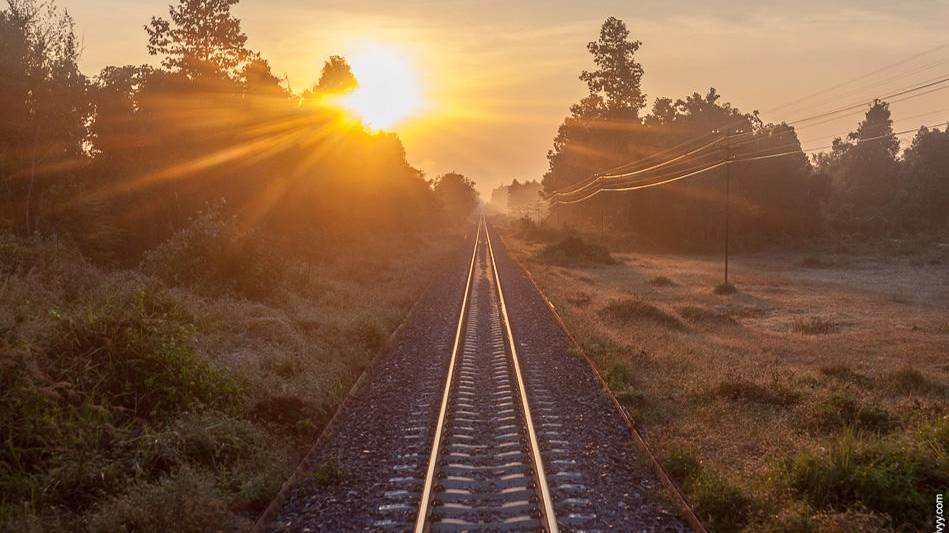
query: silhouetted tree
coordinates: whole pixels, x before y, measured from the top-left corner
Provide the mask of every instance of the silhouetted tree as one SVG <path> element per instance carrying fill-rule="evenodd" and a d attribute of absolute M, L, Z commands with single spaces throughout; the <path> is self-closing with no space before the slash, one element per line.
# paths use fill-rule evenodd
<path fill-rule="evenodd" d="M 579 78 L 587 83 L 589 94 L 576 109 L 575 114 L 585 118 L 594 115 L 603 116 L 611 120 L 637 119 L 639 110 L 645 106 L 645 96 L 641 90 L 641 80 L 645 70 L 635 59 L 635 54 L 642 45 L 641 41 L 629 39 L 630 33 L 623 21 L 610 16 L 601 27 L 599 39 L 586 45 L 598 69 L 591 71 L 584 70 Z"/>
<path fill-rule="evenodd" d="M 894 218 L 894 199 L 901 189 L 898 158 L 899 142 L 893 132 L 888 104 L 877 100 L 870 107 L 856 130 L 843 139 L 835 139 L 831 153 L 819 159 L 820 170 L 831 177 L 834 190 L 832 205 L 828 211 L 832 227 L 842 231 L 855 231 L 879 234 L 893 228 Z"/>
<path fill-rule="evenodd" d="M 75 172 L 87 162 L 84 145 L 91 108 L 87 93 L 88 81 L 78 69 L 79 46 L 69 14 L 31 0 L 10 1 L 8 9 L 0 11 L 0 142 L 0 179 L 3 196 L 4 211 L 11 213 L 9 222 L 18 233 L 29 234 L 40 229 L 44 213 L 54 210 L 51 203 L 58 203 L 71 190 L 81 186 Z"/>
<path fill-rule="evenodd" d="M 449 219 L 462 220 L 468 218 L 478 204 L 479 195 L 475 187 L 475 182 L 460 173 L 450 172 L 437 177 L 433 182 L 432 187 L 436 198 L 442 206 L 443 212 Z"/>
<path fill-rule="evenodd" d="M 162 66 L 175 72 L 179 72 L 191 78 L 206 76 L 219 77 L 235 77 L 243 63 L 252 56 L 245 46 L 247 37 L 240 28 L 240 21 L 231 14 L 231 9 L 240 0 L 179 0 L 178 5 L 169 6 L 169 19 L 154 16 L 145 28 L 149 38 L 147 47 L 149 54 L 162 56 Z"/>
<path fill-rule="evenodd" d="M 923 127 L 919 130 L 910 147 L 906 149 L 903 158 L 904 191 L 899 198 L 900 214 L 904 228 L 913 231 L 949 230 L 949 128 L 942 131 Z"/>
<path fill-rule="evenodd" d="M 305 92 L 303 96 L 305 100 L 330 95 L 337 95 L 347 93 L 353 90 L 357 87 L 358 83 L 352 72 L 350 65 L 343 57 L 333 55 L 327 60 L 322 68 L 321 75 L 318 81 L 311 90 Z"/>

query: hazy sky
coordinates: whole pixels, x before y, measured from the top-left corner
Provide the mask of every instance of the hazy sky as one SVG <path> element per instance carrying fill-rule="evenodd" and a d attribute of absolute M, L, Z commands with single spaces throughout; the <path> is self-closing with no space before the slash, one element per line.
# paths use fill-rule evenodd
<path fill-rule="evenodd" d="M 746 111 L 759 109 L 767 121 L 791 120 L 830 108 L 853 103 L 931 79 L 949 76 L 949 47 L 933 49 L 948 42 L 949 0 L 891 2 L 879 0 L 766 2 L 750 1 L 500 1 L 414 0 L 388 1 L 243 0 L 236 8 L 252 48 L 263 53 L 278 74 L 285 73 L 298 93 L 314 82 L 327 55 L 350 53 L 366 42 L 382 43 L 405 53 L 420 76 L 428 108 L 422 116 L 396 127 L 406 146 L 410 162 L 432 175 L 454 169 L 476 179 L 483 193 L 512 178 L 539 178 L 546 169 L 545 155 L 568 108 L 586 92 L 576 75 L 591 64 L 584 45 L 596 38 L 601 22 L 610 15 L 625 19 L 633 37 L 643 41 L 639 59 L 645 68 L 644 88 L 650 103 L 658 96 L 680 97 L 715 86 L 726 100 Z M 84 45 L 83 70 L 92 75 L 105 65 L 154 62 L 146 53 L 144 25 L 152 15 L 166 16 L 169 0 L 58 0 L 74 16 Z M 892 105 L 897 130 L 949 120 L 949 89 Z M 825 145 L 833 137 L 853 129 L 859 117 L 852 116 L 799 131 L 805 147 Z M 888 65 L 883 72 L 794 106 L 767 112 L 771 109 Z"/>

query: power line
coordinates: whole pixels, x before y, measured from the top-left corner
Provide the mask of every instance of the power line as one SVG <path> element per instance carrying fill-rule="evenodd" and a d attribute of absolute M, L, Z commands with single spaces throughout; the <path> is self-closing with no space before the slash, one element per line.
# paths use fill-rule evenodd
<path fill-rule="evenodd" d="M 757 152 L 764 155 L 750 154 L 738 159 L 724 160 L 698 169 L 694 169 L 683 174 L 666 177 L 653 181 L 618 187 L 601 187 L 580 198 L 572 200 L 557 200 L 551 201 L 551 205 L 570 205 L 580 203 L 589 199 L 602 192 L 626 192 L 655 187 L 683 180 L 694 176 L 699 175 L 732 163 L 759 161 L 794 155 L 801 155 L 805 153 L 832 148 L 833 145 L 805 149 L 801 149 L 799 143 L 793 143 L 799 149 L 775 153 Z M 900 136 L 919 131 L 922 128 L 937 128 L 943 126 L 949 126 L 949 122 L 930 125 L 924 125 L 917 128 L 852 141 L 851 145 L 855 145 L 892 136 Z"/>

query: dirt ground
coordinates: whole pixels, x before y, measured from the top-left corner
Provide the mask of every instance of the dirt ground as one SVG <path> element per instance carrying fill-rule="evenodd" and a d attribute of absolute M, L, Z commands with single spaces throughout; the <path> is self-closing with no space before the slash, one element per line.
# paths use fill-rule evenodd
<path fill-rule="evenodd" d="M 923 254 L 843 253 L 765 253 L 732 257 L 729 280 L 739 289 L 733 294 L 716 294 L 712 289 L 722 281 L 722 258 L 634 253 L 613 254 L 616 265 L 558 266 L 541 261 L 537 254 L 544 244 L 524 241 L 509 232 L 505 241 L 557 308 L 571 330 L 601 368 L 612 387 L 662 459 L 715 530 L 771 530 L 793 518 L 804 524 L 799 530 L 846 530 L 862 519 L 863 528 L 908 530 L 927 521 L 922 510 L 902 508 L 916 503 L 880 503 L 861 486 L 851 498 L 835 502 L 800 480 L 790 464 L 798 453 L 813 453 L 816 461 L 851 436 L 863 446 L 890 445 L 906 450 L 926 427 L 946 422 L 949 385 L 949 260 L 942 260 L 949 250 L 931 250 Z M 737 502 L 709 499 L 696 480 L 703 477 L 734 488 Z M 831 487 L 830 491 L 850 491 L 847 487 Z"/>

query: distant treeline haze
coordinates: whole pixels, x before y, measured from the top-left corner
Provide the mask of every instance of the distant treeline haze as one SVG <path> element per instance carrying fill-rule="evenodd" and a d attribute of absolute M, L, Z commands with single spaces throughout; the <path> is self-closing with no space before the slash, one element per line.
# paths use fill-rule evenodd
<path fill-rule="evenodd" d="M 603 25 L 598 39 L 588 44 L 596 69 L 580 74 L 590 93 L 574 106 L 560 127 L 548 156 L 549 169 L 543 178 L 544 193 L 548 195 L 584 181 L 590 175 L 630 161 L 645 161 L 633 170 L 673 157 L 702 143 L 663 153 L 689 140 L 748 133 L 733 142 L 732 157 L 797 151 L 796 155 L 756 161 L 738 162 L 731 164 L 731 233 L 739 244 L 747 247 L 824 236 L 858 235 L 876 237 L 949 231 L 949 132 L 920 128 L 908 149 L 901 153 L 886 102 L 878 101 L 868 107 L 865 117 L 849 135 L 834 140 L 832 150 L 809 159 L 803 151 L 793 127 L 786 124 L 765 124 L 756 113 L 745 113 L 723 101 L 714 88 L 679 99 L 656 98 L 649 113 L 644 113 L 647 101 L 640 84 L 645 70 L 635 59 L 642 42 L 632 40 L 624 22 L 610 17 Z M 630 234 L 643 244 L 684 249 L 708 249 L 719 246 L 724 230 L 724 168 L 668 185 L 631 192 L 606 192 L 581 203 L 555 207 L 553 217 L 558 223 L 604 225 L 611 230 Z M 703 157 L 694 157 L 670 168 L 682 172 L 724 160 L 726 147 L 722 142 Z"/>

